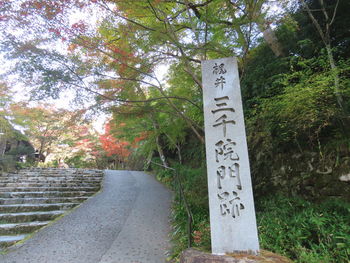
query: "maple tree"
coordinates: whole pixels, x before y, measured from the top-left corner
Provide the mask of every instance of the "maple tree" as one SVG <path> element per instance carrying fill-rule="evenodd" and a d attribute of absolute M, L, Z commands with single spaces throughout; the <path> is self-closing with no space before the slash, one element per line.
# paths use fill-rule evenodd
<path fill-rule="evenodd" d="M 265 14 L 261 8 L 266 0 L 254 1 L 243 0 L 231 1 L 197 1 L 193 3 L 185 1 L 135 1 L 131 7 L 127 1 L 84 1 L 80 0 L 48 1 L 28 0 L 24 1 L 11 1 L 1 5 L 5 11 L 1 20 L 7 37 L 6 46 L 9 56 L 22 62 L 16 66 L 32 84 L 37 83 L 35 95 L 40 98 L 47 95 L 56 96 L 66 89 L 71 88 L 81 96 L 86 90 L 96 95 L 99 103 L 103 102 L 108 103 L 116 101 L 127 106 L 134 104 L 150 107 L 156 112 L 160 104 L 166 105 L 170 114 L 184 120 L 184 124 L 193 132 L 200 142 L 204 144 L 203 122 L 198 120 L 191 114 L 198 109 L 201 113 L 201 82 L 198 69 L 202 59 L 224 56 L 241 55 L 244 59 L 254 42 L 252 38 L 264 21 Z M 188 76 L 188 89 L 192 91 L 183 96 L 184 89 L 166 88 L 155 72 L 159 63 L 167 63 L 176 66 L 177 71 Z M 95 9 L 101 11 L 101 20 L 93 25 L 85 21 L 70 21 L 76 7 L 85 11 Z M 12 27 L 20 26 L 26 34 L 29 27 L 34 28 L 33 38 L 22 40 L 5 27 L 12 24 L 8 21 L 15 21 Z M 59 40 L 67 47 L 69 54 L 44 47 L 54 40 Z M 98 26 L 94 32 L 92 26 Z"/>
<path fill-rule="evenodd" d="M 303 188 L 319 196 L 331 193 L 318 178 L 328 178 L 336 192 L 347 193 L 339 180 L 344 173 L 349 155 L 347 122 L 349 109 L 349 61 L 348 0 L 310 0 L 300 1 L 278 0 L 147 0 L 135 1 L 113 0 L 0 0 L 0 50 L 5 58 L 13 60 L 7 68 L 8 81 L 24 82 L 26 87 L 32 87 L 33 98 L 58 97 L 67 91 L 72 92 L 86 108 L 107 110 L 112 115 L 104 133 L 99 136 L 88 124 L 77 121 L 72 125 L 51 115 L 55 113 L 68 117 L 72 113 L 48 109 L 48 121 L 39 114 L 37 119 L 52 130 L 43 140 L 50 150 L 54 148 L 58 156 L 74 166 L 94 166 L 105 168 L 111 165 L 122 167 L 136 157 L 148 166 L 152 161 L 161 166 L 175 168 L 184 181 L 185 193 L 179 198 L 188 197 L 195 217 L 193 237 L 196 245 L 209 244 L 209 226 L 205 220 L 206 202 L 205 160 L 200 66 L 201 60 L 233 56 L 238 57 L 240 78 L 242 87 L 252 171 L 256 194 L 264 197 L 268 193 L 276 194 L 275 188 L 286 192 L 306 194 Z M 293 3 L 292 8 L 268 12 L 269 5 Z M 158 176 L 175 185 L 171 174 L 167 170 Z M 35 114 L 24 111 L 25 104 L 22 111 L 24 126 L 31 127 L 24 120 Z M 84 99 L 96 98 L 96 104 L 84 105 Z M 185 240 L 179 227 L 174 239 Z M 181 220 L 184 211 L 181 207 L 175 217 Z M 39 132 L 31 135 L 40 144 Z M 70 127 L 61 134 L 60 126 Z M 167 74 L 158 73 L 163 65 Z M 293 254 L 301 252 L 299 244 Z M 7 100 L 0 98 L 0 104 Z M 345 108 L 340 114 L 339 108 Z"/>
<path fill-rule="evenodd" d="M 68 165 L 72 167 L 81 168 L 97 168 L 95 167 L 104 168 L 99 165 L 99 161 L 101 158 L 102 151 L 101 148 L 101 144 L 99 140 L 99 133 L 95 129 L 91 123 L 79 121 L 65 133 L 63 135 L 61 138 L 60 144 L 55 147 L 55 151 L 54 158 L 55 161 L 59 160 L 63 161 Z"/>
<path fill-rule="evenodd" d="M 91 122 L 84 119 L 84 111 L 72 111 L 64 109 L 58 109 L 49 104 L 42 104 L 35 106 L 30 106 L 24 102 L 15 103 L 13 102 L 9 105 L 6 117 L 10 119 L 12 123 L 17 125 L 37 150 L 36 153 L 44 164 L 42 165 L 53 165 L 59 161 L 64 162 L 75 167 L 96 167 L 99 159 L 106 154 L 101 148 L 101 144 L 99 140 L 99 135 L 96 131 Z"/>
<path fill-rule="evenodd" d="M 103 149 L 108 157 L 112 157 L 115 161 L 115 165 L 119 165 L 124 166 L 131 152 L 130 153 L 129 146 L 130 146 L 129 142 L 120 140 L 113 135 L 111 133 L 111 122 L 107 122 L 105 125 L 105 133 L 99 136 L 99 139 L 101 143 Z"/>
<path fill-rule="evenodd" d="M 30 139 L 37 151 L 43 162 L 52 153 L 60 147 L 57 145 L 63 144 L 64 138 L 68 136 L 69 130 L 73 128 L 78 120 L 81 112 L 73 112 L 62 109 L 56 109 L 50 105 L 45 104 L 34 107 L 27 106 L 23 101 L 22 103 L 15 103 L 10 106 L 11 110 L 11 114 L 13 118 L 13 122 L 22 127 L 25 133 Z"/>
<path fill-rule="evenodd" d="M 248 0 L 224 1 L 203 0 L 199 1 L 134 1 L 132 6 L 126 1 L 93 1 L 75 0 L 53 1 L 24 0 L 22 1 L 1 1 L 0 7 L 3 12 L 0 23 L 5 41 L 2 44 L 2 50 L 7 51 L 7 56 L 17 62 L 14 69 L 27 81 L 35 87 L 34 94 L 37 98 L 57 97 L 64 91 L 73 90 L 80 99 L 91 93 L 96 97 L 96 107 L 104 107 L 113 113 L 113 123 L 125 122 L 125 127 L 118 127 L 118 131 L 110 131 L 112 137 L 104 136 L 104 143 L 113 145 L 112 135 L 121 136 L 131 144 L 141 133 L 146 131 L 148 136 L 140 146 L 145 155 L 152 156 L 156 151 L 164 166 L 168 166 L 166 149 L 171 152 L 175 151 L 179 161 L 182 162 L 182 146 L 189 133 L 196 138 L 200 145 L 204 143 L 202 108 L 202 93 L 200 75 L 200 60 L 235 55 L 239 57 L 243 77 L 250 50 L 259 43 L 255 40 L 260 32 L 276 56 L 284 56 L 284 51 L 270 26 L 274 18 L 267 14 L 267 0 L 252 1 Z M 83 13 L 89 13 L 91 18 L 99 12 L 98 19 L 92 22 L 87 20 L 73 18 L 78 9 Z M 169 65 L 168 73 L 164 81 L 157 75 L 157 67 L 162 63 Z M 58 41 L 60 48 L 54 48 Z"/>

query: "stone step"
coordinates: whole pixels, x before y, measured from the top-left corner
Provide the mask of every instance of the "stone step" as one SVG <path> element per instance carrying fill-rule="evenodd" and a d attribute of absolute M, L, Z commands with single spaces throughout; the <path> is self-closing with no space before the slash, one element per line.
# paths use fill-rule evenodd
<path fill-rule="evenodd" d="M 75 183 L 68 182 L 70 183 L 65 182 L 61 182 L 57 181 L 58 182 L 6 182 L 0 183 L 0 188 L 5 187 L 14 187 L 18 188 L 19 187 L 92 187 L 97 189 L 97 191 L 100 187 L 100 184 L 96 182 L 92 183 L 84 183 L 78 182 L 80 183 L 74 182 Z"/>
<path fill-rule="evenodd" d="M 21 179 L 25 178 L 40 179 L 48 178 L 57 179 L 75 179 L 73 178 L 82 179 L 95 179 L 99 180 L 102 179 L 102 176 L 95 176 L 91 175 L 87 176 L 81 175 L 66 175 L 62 174 L 56 175 L 51 175 L 41 174 L 39 175 L 19 175 L 5 176 L 1 176 L 0 179 L 2 178 L 13 179 Z"/>
<path fill-rule="evenodd" d="M 59 181 L 63 180 L 67 180 L 86 181 L 101 181 L 102 177 L 86 176 L 44 176 L 40 175 L 41 176 L 1 176 L 0 178 L 0 182 L 3 181 L 12 181 L 10 180 L 17 181 L 21 181 L 26 180 L 33 181 L 39 181 L 43 180 L 52 181 L 59 180 Z"/>
<path fill-rule="evenodd" d="M 64 192 L 56 191 L 48 191 L 44 192 L 0 192 L 0 198 L 20 198 L 39 197 L 70 197 L 89 196 L 91 195 L 95 192 L 77 191 Z"/>
<path fill-rule="evenodd" d="M 0 174 L 0 249 L 6 247 L 10 246 L 26 237 L 25 234 L 30 233 L 39 229 L 67 211 L 78 205 L 100 190 L 103 177 L 103 171 L 95 170 L 67 169 L 49 168 L 30 168 L 16 173 Z"/>
<path fill-rule="evenodd" d="M 29 198 L 0 198 L 0 205 L 21 204 L 43 204 L 48 203 L 46 204 L 57 203 L 80 203 L 84 201 L 90 197 L 88 196 L 83 196 L 79 197 L 55 197 L 47 198 L 49 197 Z"/>
<path fill-rule="evenodd" d="M 97 172 L 79 171 L 73 171 L 59 170 L 57 171 L 42 171 L 34 172 L 36 171 L 31 172 L 21 171 L 18 173 L 9 173 L 6 175 L 30 175 L 35 176 L 44 174 L 46 175 L 50 175 L 54 176 L 58 175 L 72 175 L 93 176 L 103 176 L 103 174 L 102 172 L 96 173 Z"/>
<path fill-rule="evenodd" d="M 45 211 L 66 210 L 70 209 L 80 204 L 78 203 L 55 203 L 47 204 L 43 203 L 35 204 L 29 203 L 25 203 L 23 204 L 16 204 L 0 205 L 0 213 L 13 213 L 24 212 Z"/>
<path fill-rule="evenodd" d="M 102 178 L 103 176 L 104 175 L 96 174 L 78 174 L 60 173 L 55 174 L 51 173 L 42 173 L 38 174 L 32 173 L 34 174 L 9 174 L 3 177 L 6 177 L 44 177 L 42 176 L 49 177 L 76 177 L 95 178 Z"/>
<path fill-rule="evenodd" d="M 5 185 L 10 183 L 15 184 L 45 184 L 43 185 L 52 184 L 60 184 L 60 186 L 66 184 L 76 184 L 80 185 L 93 186 L 100 185 L 102 181 L 100 180 L 68 180 L 63 179 L 59 180 L 55 180 L 44 178 L 46 179 L 41 180 L 33 179 L 26 180 L 28 179 L 16 180 L 1 180 L 0 178 L 0 187 L 5 187 Z"/>
<path fill-rule="evenodd" d="M 0 193 L 5 192 L 46 192 L 51 191 L 51 192 L 55 191 L 60 192 L 69 192 L 80 191 L 91 192 L 96 191 L 99 189 L 95 187 L 83 187 L 77 186 L 79 187 L 1 187 L 0 189 Z"/>
<path fill-rule="evenodd" d="M 65 213 L 65 211 L 48 211 L 44 212 L 33 212 L 13 213 L 1 213 L 0 216 L 0 223 L 18 223 L 22 222 L 43 221 L 47 221 L 52 220 L 61 215 Z"/>
<path fill-rule="evenodd" d="M 96 172 L 92 171 L 84 170 L 77 170 L 75 171 L 71 170 L 62 169 L 58 170 L 49 171 L 51 170 L 34 171 L 31 171 L 21 170 L 17 172 L 7 173 L 3 173 L 3 175 L 11 175 L 9 176 L 16 175 L 41 175 L 39 174 L 52 175 L 66 174 L 75 175 L 82 175 L 87 176 L 92 175 L 97 176 L 101 176 L 103 175 L 103 171 Z"/>
<path fill-rule="evenodd" d="M 58 185 L 65 184 L 73 184 L 84 185 L 89 186 L 100 185 L 101 180 L 92 180 L 94 181 L 88 180 L 90 181 L 84 180 L 85 181 L 77 180 L 0 180 L 0 184 L 5 184 L 3 185 L 10 184 L 60 184 Z"/>
<path fill-rule="evenodd" d="M 15 235 L 11 236 L 0 236 L 0 248 L 5 248 L 15 244 L 15 243 L 20 241 L 26 238 L 28 236 L 26 235 Z"/>
<path fill-rule="evenodd" d="M 52 221 L 35 221 L 33 222 L 16 223 L 10 224 L 0 224 L 0 236 L 6 235 L 21 234 L 30 233 L 35 231 L 50 223 Z"/>
<path fill-rule="evenodd" d="M 91 169 L 70 168 L 64 168 L 66 169 L 58 168 L 44 168 L 34 167 L 36 168 L 22 169 L 20 170 L 15 172 L 19 173 L 32 172 L 43 172 L 47 173 L 52 172 L 71 172 L 79 173 L 83 172 L 86 173 L 97 172 L 101 172 L 101 170 Z"/>
<path fill-rule="evenodd" d="M 89 169 L 71 168 L 64 168 L 66 169 L 58 168 L 49 168 L 31 167 L 33 168 L 23 169 L 18 172 L 57 172 L 57 171 L 61 172 L 65 172 L 86 173 L 102 173 L 102 171 L 101 170 L 93 169 Z"/>

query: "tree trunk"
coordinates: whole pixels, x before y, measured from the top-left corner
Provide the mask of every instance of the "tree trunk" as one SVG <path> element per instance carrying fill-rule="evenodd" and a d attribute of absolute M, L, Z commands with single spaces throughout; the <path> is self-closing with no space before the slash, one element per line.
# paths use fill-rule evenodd
<path fill-rule="evenodd" d="M 336 98 L 338 104 L 342 111 L 346 113 L 346 111 L 343 105 L 343 99 L 340 90 L 340 84 L 338 71 L 335 63 L 333 54 L 331 46 L 330 31 L 331 26 L 335 18 L 336 13 L 339 1 L 337 1 L 335 9 L 331 20 L 329 23 L 329 17 L 326 11 L 324 4 L 322 0 L 320 0 L 321 10 L 324 14 L 326 21 L 325 30 L 323 31 L 320 24 L 313 15 L 308 5 L 305 0 L 301 0 L 301 1 L 309 16 L 312 22 L 316 28 L 325 46 L 332 73 L 335 88 L 334 91 Z"/>
<path fill-rule="evenodd" d="M 149 167 L 151 163 L 153 155 L 153 151 L 150 151 L 148 156 L 146 160 L 145 167 L 144 165 L 144 170 L 148 170 Z"/>
<path fill-rule="evenodd" d="M 4 136 L 0 135 L 0 156 L 3 156 L 5 152 L 6 148 L 6 138 Z"/>
<path fill-rule="evenodd" d="M 271 28 L 270 26 L 265 26 L 265 27 L 261 25 L 262 26 L 259 26 L 261 30 L 262 29 L 264 39 L 268 45 L 275 55 L 276 57 L 280 57 L 285 56 L 282 45 L 280 43 L 277 38 L 275 33 Z"/>
<path fill-rule="evenodd" d="M 179 160 L 179 163 L 182 164 L 182 160 L 181 149 L 179 144 L 176 144 L 177 151 Z"/>
<path fill-rule="evenodd" d="M 159 136 L 157 134 L 156 139 L 156 143 L 159 155 L 163 165 L 164 166 L 168 168 L 169 167 L 161 145 L 159 140 Z"/>
<path fill-rule="evenodd" d="M 178 156 L 179 163 L 182 164 L 182 160 L 181 149 L 180 145 L 174 140 L 167 134 L 165 134 L 171 142 L 176 147 Z"/>
<path fill-rule="evenodd" d="M 339 76 L 336 64 L 335 63 L 331 47 L 328 43 L 326 46 L 326 47 L 328 59 L 330 64 L 334 81 L 335 90 L 335 94 L 337 102 L 341 109 L 344 111 L 343 103 L 343 99 L 340 92 L 340 85 Z"/>
<path fill-rule="evenodd" d="M 159 126 L 157 122 L 152 115 L 151 118 L 153 125 L 154 131 L 156 135 L 155 140 L 156 144 L 160 159 L 161 159 L 163 166 L 168 167 L 169 167 L 168 162 L 167 164 L 166 158 L 163 151 L 160 141 L 159 136 Z"/>

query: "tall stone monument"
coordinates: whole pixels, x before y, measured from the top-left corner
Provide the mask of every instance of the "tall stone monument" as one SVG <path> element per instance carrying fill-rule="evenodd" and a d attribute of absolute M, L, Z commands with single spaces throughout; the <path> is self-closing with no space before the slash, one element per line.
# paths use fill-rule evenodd
<path fill-rule="evenodd" d="M 237 252 L 248 252 L 256 254 L 259 252 L 259 246 L 254 205 L 244 121 L 237 63 L 236 58 L 231 57 L 221 59 L 202 61 L 202 73 L 205 123 L 207 167 L 208 178 L 209 198 L 211 233 L 212 253 L 219 255 Z"/>

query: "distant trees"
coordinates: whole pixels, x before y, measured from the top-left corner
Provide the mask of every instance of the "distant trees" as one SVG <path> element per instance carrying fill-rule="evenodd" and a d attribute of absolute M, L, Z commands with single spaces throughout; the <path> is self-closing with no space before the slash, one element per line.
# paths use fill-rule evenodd
<path fill-rule="evenodd" d="M 32 145 L 29 141 L 28 137 L 21 133 L 14 124 L 14 119 L 11 110 L 11 106 L 13 102 L 11 95 L 13 95 L 9 87 L 5 83 L 0 83 L 0 170 L 5 170 L 14 169 L 16 163 L 21 157 L 25 156 L 26 160 L 29 161 L 34 159 L 34 149 Z"/>
<path fill-rule="evenodd" d="M 118 107 L 134 105 L 138 107 L 146 107 L 157 113 L 160 107 L 166 106 L 169 118 L 178 117 L 202 144 L 204 143 L 203 120 L 192 115 L 192 111 L 201 114 L 201 79 L 198 69 L 202 59 L 236 55 L 241 56 L 243 73 L 246 59 L 250 49 L 256 45 L 256 36 L 262 29 L 274 52 L 281 53 L 277 39 L 270 28 L 266 10 L 268 0 L 250 1 L 245 0 L 229 1 L 197 1 L 193 3 L 186 1 L 135 1 L 131 7 L 126 1 L 87 1 L 72 0 L 55 2 L 26 0 L 20 2 L 14 1 L 1 5 L 5 11 L 0 23 L 6 36 L 2 46 L 8 57 L 18 61 L 15 69 L 36 88 L 35 97 L 51 96 L 55 97 L 64 90 L 70 87 L 81 95 L 86 91 L 94 93 L 100 103 L 112 103 Z M 169 89 L 157 75 L 156 70 L 162 62 L 173 66 L 172 74 L 168 76 L 168 84 L 180 74 L 187 79 L 186 87 L 191 93 L 174 87 Z M 87 21 L 72 22 L 75 7 L 87 11 L 93 8 L 100 10 L 101 20 L 92 24 Z M 53 39 L 60 41 L 62 46 L 68 48 L 68 53 L 61 50 L 44 48 Z M 31 37 L 22 38 L 17 36 L 28 33 L 32 27 Z M 17 27 L 21 28 L 16 34 L 12 33 Z"/>
<path fill-rule="evenodd" d="M 123 140 L 118 139 L 111 134 L 111 125 L 110 123 L 106 123 L 105 128 L 105 133 L 99 136 L 99 139 L 102 145 L 102 149 L 103 149 L 108 157 L 112 157 L 114 160 L 113 159 L 114 165 L 115 167 L 124 168 L 126 164 L 128 158 L 131 152 L 128 148 L 130 144 L 126 141 L 121 141 Z"/>
<path fill-rule="evenodd" d="M 38 152 L 39 156 L 42 156 L 42 162 L 52 153 L 56 151 L 57 145 L 62 143 L 64 136 L 67 136 L 76 124 L 78 113 L 69 112 L 68 110 L 58 110 L 47 104 L 43 104 L 35 107 L 31 107 L 22 103 L 18 103 L 11 105 L 11 111 L 13 118 L 13 122 L 22 127 L 26 135 L 28 136 Z"/>
<path fill-rule="evenodd" d="M 17 72 L 26 83 L 31 84 L 36 98 L 57 97 L 62 91 L 73 90 L 82 102 L 85 95 L 96 97 L 96 105 L 89 108 L 104 108 L 113 114 L 108 131 L 104 134 L 98 151 L 113 156 L 112 151 L 120 152 L 120 158 L 125 162 L 127 149 L 134 155 L 143 156 L 148 164 L 154 156 L 165 168 L 175 162 L 184 164 L 195 162 L 198 167 L 204 163 L 204 141 L 200 60 L 237 55 L 239 63 L 253 169 L 258 181 L 272 181 L 261 174 L 271 174 L 272 165 L 265 165 L 277 155 L 281 157 L 280 164 L 285 163 L 287 156 L 306 152 L 317 153 L 317 157 L 309 157 L 317 163 L 307 167 L 315 172 L 314 166 L 322 166 L 321 172 L 337 169 L 339 162 L 331 163 L 334 158 L 345 158 L 348 153 L 344 144 L 349 135 L 346 127 L 349 109 L 349 33 L 346 29 L 350 21 L 345 11 L 350 7 L 346 0 L 260 1 L 241 0 L 229 1 L 176 1 L 170 0 L 134 1 L 132 5 L 127 1 L 85 1 L 81 0 L 47 1 L 26 0 L 22 1 L 2 1 L 0 7 L 4 11 L 0 21 L 4 38 L 0 49 L 6 52 L 6 57 L 16 62 L 12 72 Z M 79 9 L 89 13 L 90 19 L 78 19 L 72 14 Z M 304 180 L 299 172 L 292 177 Z M 162 67 L 167 69 L 165 74 L 159 74 Z M 271 11 L 276 3 L 279 7 Z"/>

